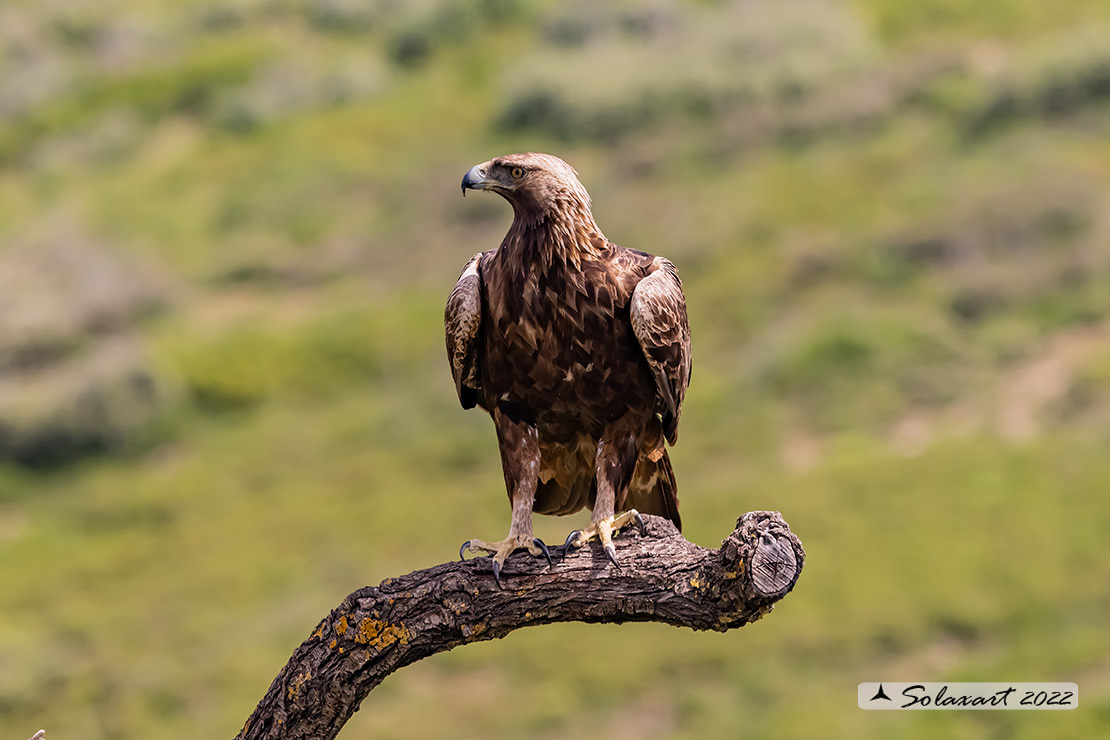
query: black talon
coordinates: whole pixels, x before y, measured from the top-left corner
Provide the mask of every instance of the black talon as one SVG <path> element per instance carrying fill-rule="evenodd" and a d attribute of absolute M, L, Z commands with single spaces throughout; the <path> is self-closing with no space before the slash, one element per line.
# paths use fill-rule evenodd
<path fill-rule="evenodd" d="M 470 544 L 470 540 L 466 540 L 461 546 L 459 552 L 459 556 L 461 561 L 465 561 L 465 557 L 464 553 L 468 548 Z"/>
<path fill-rule="evenodd" d="M 640 536 L 646 536 L 646 525 L 642 517 L 638 511 L 634 513 L 634 519 L 638 526 Z"/>
<path fill-rule="evenodd" d="M 611 563 L 615 566 L 618 571 L 620 570 L 620 566 L 616 558 L 615 553 L 615 549 L 612 544 L 608 544 L 604 546 L 604 550 L 607 556 Z"/>
<path fill-rule="evenodd" d="M 573 543 L 581 533 L 581 530 L 573 530 L 568 536 L 563 546 L 563 557 L 565 557 L 568 552 L 574 549 Z"/>
<path fill-rule="evenodd" d="M 501 569 L 501 565 L 496 559 L 492 559 L 492 566 L 493 572 L 498 589 L 502 590 L 503 588 L 500 577 Z"/>
<path fill-rule="evenodd" d="M 549 549 L 543 541 L 539 538 L 533 538 L 532 543 L 541 550 L 548 563 L 549 567 L 553 565 L 552 557 L 551 557 Z"/>

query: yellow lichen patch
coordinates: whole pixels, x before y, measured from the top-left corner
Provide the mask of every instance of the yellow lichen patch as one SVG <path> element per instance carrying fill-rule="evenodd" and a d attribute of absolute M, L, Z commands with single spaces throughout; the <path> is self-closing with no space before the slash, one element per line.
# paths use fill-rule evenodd
<path fill-rule="evenodd" d="M 324 622 L 321 622 L 311 636 L 313 639 L 322 637 L 324 626 Z"/>
<path fill-rule="evenodd" d="M 690 584 L 691 588 L 697 589 L 702 587 L 703 584 L 696 575 L 690 578 L 689 584 Z"/>
<path fill-rule="evenodd" d="M 337 645 L 337 641 L 338 640 L 334 639 L 328 645 L 329 649 L 334 649 Z"/>
<path fill-rule="evenodd" d="M 343 616 L 336 624 L 335 630 L 337 634 L 341 636 L 345 634 L 347 630 L 348 624 L 347 617 Z"/>
<path fill-rule="evenodd" d="M 298 675 L 289 687 L 287 691 L 287 698 L 292 699 L 296 696 L 305 682 L 311 678 L 311 673 L 307 672 Z"/>
<path fill-rule="evenodd" d="M 460 615 L 470 608 L 470 600 L 461 594 L 448 594 L 444 599 L 444 605 L 456 615 Z"/>
<path fill-rule="evenodd" d="M 355 642 L 362 644 L 367 644 L 380 650 L 395 643 L 407 644 L 410 634 L 408 630 L 403 624 L 391 625 L 382 620 L 369 617 L 359 622 L 358 631 L 354 638 Z"/>
<path fill-rule="evenodd" d="M 466 637 L 475 637 L 485 632 L 487 628 L 486 623 L 480 622 L 473 625 L 462 625 L 461 630 L 465 638 Z"/>

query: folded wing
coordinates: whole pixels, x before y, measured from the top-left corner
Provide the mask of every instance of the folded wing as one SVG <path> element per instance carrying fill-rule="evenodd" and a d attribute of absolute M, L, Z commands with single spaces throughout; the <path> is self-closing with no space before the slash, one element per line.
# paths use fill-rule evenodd
<path fill-rule="evenodd" d="M 630 310 L 632 328 L 654 377 L 658 396 L 661 401 L 660 414 L 666 439 L 671 445 L 675 444 L 681 408 L 689 382 L 691 371 L 691 353 L 690 332 L 684 296 L 676 268 L 668 260 L 658 257 L 652 263 L 653 271 L 639 282 L 632 295 Z"/>
<path fill-rule="evenodd" d="M 479 267 L 482 253 L 473 256 L 465 267 L 447 302 L 444 319 L 447 354 L 460 403 L 466 409 L 473 408 L 477 402 L 480 385 L 478 366 L 478 338 L 481 327 L 482 301 Z"/>

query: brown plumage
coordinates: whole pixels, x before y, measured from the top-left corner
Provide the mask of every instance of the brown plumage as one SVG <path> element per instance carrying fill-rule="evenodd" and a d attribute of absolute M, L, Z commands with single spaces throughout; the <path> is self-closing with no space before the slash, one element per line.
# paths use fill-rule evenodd
<path fill-rule="evenodd" d="M 532 544 L 531 512 L 564 515 L 588 506 L 593 512 L 590 527 L 571 544 L 581 545 L 596 533 L 612 557 L 610 530 L 626 522 L 613 515 L 630 508 L 666 517 L 680 527 L 675 477 L 663 442 L 675 443 L 680 414 L 691 371 L 690 334 L 681 284 L 675 267 L 665 259 L 613 244 L 602 234 L 591 213 L 589 196 L 571 167 L 553 155 L 529 153 L 501 156 L 472 168 L 463 180 L 463 189 L 492 189 L 511 203 L 515 217 L 499 248 L 472 256 L 448 300 L 445 316 L 447 352 L 462 407 L 482 406 L 494 419 L 513 516 L 509 538 L 499 543 L 467 542 L 471 549 L 495 552 L 495 573 L 514 547 L 527 547 L 536 555 L 538 544 Z"/>

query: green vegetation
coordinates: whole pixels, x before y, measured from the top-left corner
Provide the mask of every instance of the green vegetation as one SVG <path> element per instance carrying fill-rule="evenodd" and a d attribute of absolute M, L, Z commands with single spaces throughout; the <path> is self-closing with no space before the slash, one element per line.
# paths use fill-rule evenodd
<path fill-rule="evenodd" d="M 863 738 L 1091 738 L 1110 728 L 1110 558 L 1105 557 L 1110 433 L 1110 6 L 1093 0 L 702 2 L 360 2 L 356 0 L 123 0 L 76 4 L 7 0 L 0 9 L 0 616 L 0 725 L 9 736 L 104 738 L 232 737 L 299 640 L 351 589 L 447 559 L 464 538 L 499 536 L 508 522 L 490 422 L 458 408 L 443 356 L 441 306 L 466 258 L 500 240 L 511 214 L 496 197 L 459 198 L 458 180 L 470 165 L 499 153 L 532 149 L 557 153 L 578 167 L 609 237 L 675 260 L 686 286 L 698 363 L 674 456 L 688 537 L 712 547 L 746 509 L 781 509 L 810 556 L 799 587 L 764 621 L 731 635 L 696 634 L 653 625 L 545 627 L 450 653 L 400 671 L 370 697 L 342 737 Z M 853 704 L 856 683 L 874 680 L 1077 680 L 1081 709 L 1065 713 L 864 713 Z M 582 521 L 543 519 L 538 534 L 557 542 Z"/>

